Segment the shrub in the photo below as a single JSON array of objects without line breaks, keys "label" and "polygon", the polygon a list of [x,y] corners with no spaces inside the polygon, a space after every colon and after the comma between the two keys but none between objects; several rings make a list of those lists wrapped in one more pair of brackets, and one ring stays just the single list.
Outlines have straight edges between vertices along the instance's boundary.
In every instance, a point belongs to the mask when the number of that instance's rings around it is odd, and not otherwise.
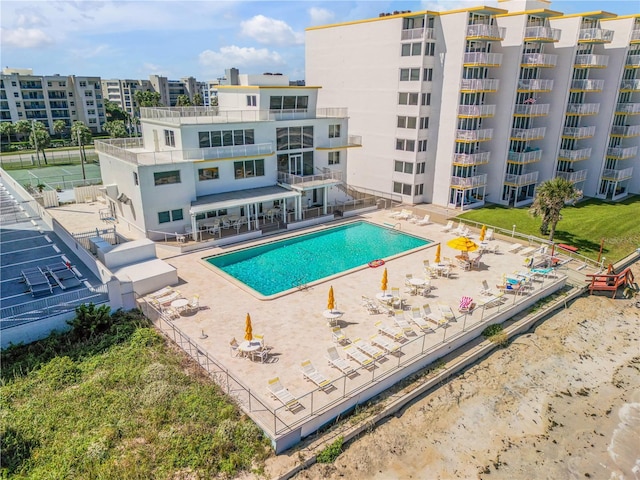
[{"label": "shrub", "polygon": [[343,441],[343,437],[339,436],[335,441],[323,449],[317,456],[317,463],[333,463],[342,452]]},{"label": "shrub", "polygon": [[501,346],[506,346],[508,343],[508,339],[506,334],[503,330],[502,324],[492,324],[485,328],[482,333],[483,336],[492,342],[497,344]]}]

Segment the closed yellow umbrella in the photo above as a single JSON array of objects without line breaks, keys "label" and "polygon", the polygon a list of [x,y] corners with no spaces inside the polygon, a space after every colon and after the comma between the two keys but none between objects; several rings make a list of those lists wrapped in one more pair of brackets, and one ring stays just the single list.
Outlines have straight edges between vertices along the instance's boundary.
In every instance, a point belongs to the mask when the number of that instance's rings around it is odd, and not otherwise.
[{"label": "closed yellow umbrella", "polygon": [[441,259],[441,244],[438,244],[436,249],[435,258],[435,263],[440,263]]},{"label": "closed yellow umbrella", "polygon": [[335,303],[333,287],[331,286],[329,291],[328,298],[328,302],[327,306],[328,310],[333,311],[335,307]]},{"label": "closed yellow umbrella", "polygon": [[253,338],[252,333],[252,327],[250,315],[251,314],[247,313],[246,320],[245,332],[245,336],[244,339],[250,342]]},{"label": "closed yellow umbrella", "polygon": [[480,241],[484,241],[486,233],[487,228],[486,225],[483,225],[481,229],[479,239]]},{"label": "closed yellow umbrella", "polygon": [[385,292],[387,291],[388,283],[388,279],[387,268],[385,268],[383,272],[383,274],[381,282],[381,289],[384,293]]}]

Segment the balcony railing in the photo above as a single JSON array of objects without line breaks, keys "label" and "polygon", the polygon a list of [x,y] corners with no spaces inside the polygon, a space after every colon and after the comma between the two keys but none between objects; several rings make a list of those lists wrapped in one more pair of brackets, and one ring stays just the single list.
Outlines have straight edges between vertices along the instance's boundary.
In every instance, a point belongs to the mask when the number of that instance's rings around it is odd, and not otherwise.
[{"label": "balcony railing", "polygon": [[629,159],[635,157],[638,151],[638,146],[633,146],[631,147],[609,147],[606,154],[607,158],[610,158],[618,160],[622,160]]},{"label": "balcony railing", "polygon": [[528,27],[525,29],[524,38],[525,41],[554,42],[559,41],[561,32],[559,29],[555,29],[550,27],[538,26],[536,27]]},{"label": "balcony railing", "polygon": [[496,105],[458,105],[458,116],[465,117],[491,117],[495,115]]},{"label": "balcony railing", "polygon": [[604,84],[604,80],[597,80],[584,79],[580,80],[574,80],[571,82],[570,91],[593,91],[598,92],[603,90]]},{"label": "balcony railing", "polygon": [[250,156],[269,155],[274,153],[274,147],[272,142],[249,145],[227,146],[198,149],[191,149],[183,150],[183,160],[204,160]]},{"label": "balcony railing", "polygon": [[464,130],[460,129],[456,131],[456,141],[467,142],[473,142],[488,141],[492,139],[493,135],[493,129],[473,130]]},{"label": "balcony railing", "polygon": [[451,187],[463,188],[465,189],[478,187],[487,185],[487,174],[480,175],[469,177],[463,177],[451,176]]},{"label": "balcony railing", "polygon": [[592,149],[590,148],[584,148],[575,150],[567,149],[559,149],[558,159],[560,160],[572,162],[586,160],[590,158]]},{"label": "balcony railing", "polygon": [[518,91],[537,92],[547,92],[552,90],[554,81],[550,79],[522,79],[518,81]]},{"label": "balcony railing", "polygon": [[580,139],[583,138],[589,138],[594,136],[596,130],[596,126],[586,126],[584,127],[564,127],[562,132],[562,136],[568,138]]},{"label": "balcony railing", "polygon": [[503,54],[499,53],[474,52],[470,53],[465,53],[464,55],[463,64],[466,66],[499,66],[502,64],[502,60]]},{"label": "balcony railing", "polygon": [[640,42],[640,29],[634,29],[631,34],[631,43],[635,43]]},{"label": "balcony railing", "polygon": [[515,186],[519,186],[532,184],[537,182],[539,174],[540,172],[536,171],[528,173],[519,175],[515,174],[506,174],[504,183]]},{"label": "balcony railing", "polygon": [[633,115],[640,114],[640,103],[619,103],[616,105],[615,114],[622,114]]},{"label": "balcony railing", "polygon": [[568,104],[566,111],[567,115],[594,115],[598,114],[600,107],[600,103],[587,103],[583,104]]},{"label": "balcony railing", "polygon": [[402,30],[401,36],[401,40],[431,39],[435,38],[434,35],[434,28],[415,28],[413,29]]},{"label": "balcony railing", "polygon": [[453,165],[467,166],[487,164],[490,159],[490,152],[477,152],[479,153],[468,154],[458,153],[453,155]]},{"label": "balcony railing", "polygon": [[340,171],[331,171],[320,174],[308,175],[304,176],[296,175],[283,172],[278,172],[278,182],[290,185],[300,185],[306,183],[313,182],[317,183],[318,182],[327,181],[340,182],[343,178],[343,173]]},{"label": "balcony railing", "polygon": [[323,140],[319,140],[316,146],[318,148],[344,148],[352,146],[362,146],[362,136],[350,135],[347,137],[330,138]]},{"label": "balcony railing", "polygon": [[613,37],[613,30],[605,30],[598,28],[586,28],[580,30],[579,35],[578,41],[581,42],[587,43],[591,42],[596,43],[608,43],[612,41]]},{"label": "balcony railing", "polygon": [[639,68],[640,66],[640,55],[628,55],[625,64],[626,69],[627,68]]},{"label": "balcony railing", "polygon": [[581,182],[586,180],[588,171],[587,169],[571,172],[556,172],[556,176],[564,179],[572,183],[576,183]]},{"label": "balcony railing", "polygon": [[475,25],[467,25],[467,40],[472,38],[476,39],[493,40],[503,40],[505,36],[506,30],[504,27],[499,27],[492,25],[477,24]]},{"label": "balcony railing", "polygon": [[508,163],[521,164],[525,164],[539,162],[542,157],[542,149],[523,152],[508,152]]},{"label": "balcony railing", "polygon": [[499,84],[499,79],[462,79],[460,90],[464,92],[493,92],[497,91]]},{"label": "balcony railing", "polygon": [[548,115],[550,108],[550,104],[526,104],[528,105],[520,104],[516,104],[514,111],[514,115],[519,116],[543,116]]},{"label": "balcony railing", "polygon": [[576,55],[574,62],[574,66],[577,68],[606,68],[608,64],[609,56],[607,55],[599,55],[588,54],[584,55]]},{"label": "balcony railing", "polygon": [[526,67],[555,67],[557,63],[558,56],[551,54],[531,53],[527,53],[522,56],[521,66]]},{"label": "balcony railing", "polygon": [[35,103],[27,104],[27,102],[26,101],[24,106],[25,110],[45,110],[46,108],[45,104],[43,103]]},{"label": "balcony railing", "polygon": [[618,181],[630,178],[633,176],[633,167],[623,169],[619,170],[611,169],[607,169],[603,170],[602,179],[605,180],[609,180]]},{"label": "balcony railing", "polygon": [[612,126],[611,131],[611,136],[630,137],[640,136],[640,125],[635,125],[631,126]]},{"label": "balcony railing", "polygon": [[640,79],[626,79],[621,82],[620,89],[624,91],[640,91]]},{"label": "balcony railing", "polygon": [[523,129],[513,128],[511,131],[510,138],[514,140],[521,140],[530,141],[544,138],[546,130],[546,127],[539,127],[537,128]]}]

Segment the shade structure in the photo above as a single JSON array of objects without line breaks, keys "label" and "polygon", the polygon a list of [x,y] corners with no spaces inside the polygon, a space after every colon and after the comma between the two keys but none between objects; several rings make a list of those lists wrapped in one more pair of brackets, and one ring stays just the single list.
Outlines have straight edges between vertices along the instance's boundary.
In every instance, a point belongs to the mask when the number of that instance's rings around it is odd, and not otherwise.
[{"label": "shade structure", "polygon": [[466,237],[457,237],[447,242],[447,245],[453,249],[458,250],[462,252],[471,252],[476,250],[479,248],[477,244],[468,238]]},{"label": "shade structure", "polygon": [[333,311],[335,307],[335,301],[333,288],[331,285],[328,296],[328,301],[327,308],[328,310]]},{"label": "shade structure", "polygon": [[388,288],[388,277],[387,268],[385,268],[383,272],[381,283],[381,290],[384,292],[386,292]]},{"label": "shade structure", "polygon": [[245,335],[244,339],[250,342],[253,338],[252,333],[252,325],[250,315],[251,314],[247,313],[246,320],[245,331]]},{"label": "shade structure", "polygon": [[480,241],[484,241],[486,233],[487,228],[486,225],[483,225],[480,232],[479,239]]},{"label": "shade structure", "polygon": [[438,244],[436,250],[435,257],[434,261],[436,262],[434,263],[440,263],[441,259],[441,244]]}]

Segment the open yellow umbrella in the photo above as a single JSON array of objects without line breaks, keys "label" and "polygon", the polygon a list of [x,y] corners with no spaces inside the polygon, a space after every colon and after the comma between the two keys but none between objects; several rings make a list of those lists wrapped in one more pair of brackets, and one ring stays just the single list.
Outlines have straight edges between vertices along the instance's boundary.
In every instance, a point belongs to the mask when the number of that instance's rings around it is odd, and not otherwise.
[{"label": "open yellow umbrella", "polygon": [[481,242],[484,241],[486,233],[487,228],[486,225],[483,225],[480,232],[479,239]]},{"label": "open yellow umbrella", "polygon": [[447,242],[447,245],[453,249],[459,250],[465,254],[476,250],[480,247],[474,242],[466,237],[457,237]]},{"label": "open yellow umbrella", "polygon": [[244,339],[250,342],[253,338],[252,333],[252,327],[250,315],[251,314],[247,313],[246,320],[245,332],[245,336]]},{"label": "open yellow umbrella", "polygon": [[441,259],[441,244],[438,244],[436,249],[435,258],[435,263],[440,263]]},{"label": "open yellow umbrella", "polygon": [[385,268],[383,272],[383,274],[381,282],[381,289],[384,293],[385,292],[387,291],[388,283],[388,279],[387,268]]},{"label": "open yellow umbrella", "polygon": [[328,298],[328,302],[327,306],[328,310],[333,311],[335,307],[335,303],[333,287],[331,286],[329,291]]}]

